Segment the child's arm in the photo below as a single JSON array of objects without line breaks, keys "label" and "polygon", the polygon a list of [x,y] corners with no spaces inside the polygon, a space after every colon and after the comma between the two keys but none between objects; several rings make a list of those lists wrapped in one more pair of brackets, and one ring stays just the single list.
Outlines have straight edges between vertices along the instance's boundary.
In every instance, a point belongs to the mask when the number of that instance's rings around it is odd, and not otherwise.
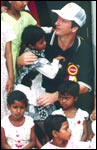
[{"label": "child's arm", "polygon": [[5,135],[5,132],[3,127],[1,127],[1,149],[11,149],[11,148],[7,143],[7,139]]},{"label": "child's arm", "polygon": [[6,45],[6,53],[5,51],[6,60],[7,64],[8,74],[9,75],[8,80],[6,84],[6,89],[8,92],[8,93],[12,91],[13,89],[14,76],[13,69],[12,55],[11,48],[11,42],[7,42]]},{"label": "child's arm", "polygon": [[36,147],[40,149],[42,146],[42,145],[36,136]]},{"label": "child's arm", "polygon": [[40,60],[41,66],[40,67],[36,67],[37,72],[38,71],[45,76],[51,79],[55,78],[55,77],[59,70],[61,66],[60,67],[59,62],[60,60],[65,61],[65,58],[63,56],[59,56],[55,58],[54,58],[51,64],[46,58],[43,58],[43,63],[42,61],[42,57]]},{"label": "child's arm", "polygon": [[24,147],[21,149],[31,149],[36,146],[36,137],[34,129],[35,131],[35,127],[33,127],[31,128],[30,139],[29,144],[28,144]]},{"label": "child's arm", "polygon": [[88,130],[87,120],[86,119],[83,123],[83,134],[81,138],[81,141],[86,141],[87,140]]},{"label": "child's arm", "polygon": [[90,119],[91,121],[96,120],[96,94],[94,97],[94,108],[90,116]]}]

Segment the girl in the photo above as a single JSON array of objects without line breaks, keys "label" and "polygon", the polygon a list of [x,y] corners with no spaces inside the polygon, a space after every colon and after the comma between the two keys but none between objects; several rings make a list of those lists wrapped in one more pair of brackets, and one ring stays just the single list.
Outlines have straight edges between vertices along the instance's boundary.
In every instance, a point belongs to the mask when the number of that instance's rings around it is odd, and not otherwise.
[{"label": "girl", "polygon": [[45,130],[50,139],[50,141],[45,144],[41,149],[74,149],[87,148],[88,150],[89,146],[88,142],[83,142],[85,143],[73,141],[70,139],[71,135],[71,130],[69,129],[69,125],[66,117],[62,115],[49,115],[46,119],[44,123]]},{"label": "girl", "polygon": [[62,84],[60,85],[59,90],[59,99],[60,105],[63,107],[61,108],[60,109],[55,111],[54,113],[53,111],[53,114],[60,113],[58,114],[62,114],[66,116],[69,123],[69,126],[72,132],[72,138],[76,141],[86,141],[87,139],[88,129],[87,124],[87,120],[89,116],[89,114],[85,111],[81,109],[76,107],[76,103],[79,93],[79,84],[76,82],[68,80],[69,81],[66,81]]},{"label": "girl", "polygon": [[10,93],[7,99],[8,109],[10,110],[11,114],[2,119],[1,124],[1,134],[2,148],[5,149],[30,149],[34,147],[36,142],[35,139],[36,139],[34,131],[34,123],[32,118],[28,116],[24,115],[26,109],[28,104],[28,100],[25,95],[25,94],[20,91],[16,90],[18,91],[12,91],[14,92]]},{"label": "girl", "polygon": [[35,54],[38,58],[36,62],[35,60],[35,63],[31,65],[27,65],[22,67],[18,70],[18,76],[16,82],[16,87],[14,88],[20,90],[25,93],[29,100],[29,107],[28,114],[32,116],[36,122],[36,120],[42,121],[50,114],[56,109],[54,105],[50,105],[47,107],[43,107],[38,105],[37,100],[36,102],[37,98],[38,97],[46,92],[44,88],[42,86],[42,74],[48,77],[49,78],[53,79],[57,73],[60,67],[59,60],[64,59],[63,57],[59,56],[56,59],[54,58],[51,64],[45,57],[45,50],[46,46],[45,35],[44,31],[39,27],[31,25],[28,25],[24,30],[22,34],[22,48],[21,53],[27,52],[31,52]]},{"label": "girl", "polygon": [[7,24],[2,21],[1,22],[1,118],[2,118],[6,115],[7,115],[8,112],[6,102],[7,95],[13,90],[13,80],[14,82],[13,67],[12,57],[11,48],[11,41],[15,39],[15,35],[12,30]]},{"label": "girl", "polygon": [[38,57],[37,61],[35,61],[35,63],[31,65],[21,67],[18,71],[18,76],[16,82],[17,86],[14,88],[17,89],[22,90],[27,96],[29,100],[29,104],[36,106],[34,116],[33,114],[33,110],[32,112],[30,111],[35,119],[36,120],[43,120],[47,117],[48,113],[52,112],[54,109],[52,105],[49,106],[44,108],[40,107],[36,101],[37,97],[45,93],[45,89],[42,86],[42,74],[48,77],[49,78],[53,79],[56,75],[60,67],[59,60],[64,59],[64,57],[59,56],[53,59],[52,63],[49,62],[45,57],[45,50],[46,46],[45,35],[44,31],[39,27],[31,25],[28,25],[24,30],[22,34],[22,44],[23,50],[22,48],[21,53],[29,51],[33,53]]},{"label": "girl", "polygon": [[[28,3],[28,1],[8,1],[9,5],[9,7],[6,13],[2,12],[1,16],[1,20],[2,20],[11,26],[16,35],[16,39],[12,42],[12,55],[13,59],[14,75],[15,80],[16,78],[16,59],[19,54],[19,52],[21,41],[21,35],[24,28],[30,24],[35,25],[37,24],[36,20],[28,13],[24,11],[23,11],[25,7]],[[33,57],[33,53],[30,57],[31,58]]]}]

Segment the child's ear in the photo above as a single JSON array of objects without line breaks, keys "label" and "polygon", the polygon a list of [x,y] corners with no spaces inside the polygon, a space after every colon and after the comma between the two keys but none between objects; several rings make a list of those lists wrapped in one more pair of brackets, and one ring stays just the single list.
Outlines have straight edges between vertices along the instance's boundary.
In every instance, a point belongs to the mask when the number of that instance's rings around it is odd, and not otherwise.
[{"label": "child's ear", "polygon": [[75,101],[77,101],[78,97],[75,97]]},{"label": "child's ear", "polygon": [[7,104],[7,107],[9,111],[10,109],[10,105]]},{"label": "child's ear", "polygon": [[29,44],[29,48],[33,49],[35,47],[31,44]]},{"label": "child's ear", "polygon": [[58,131],[54,130],[52,132],[53,137],[57,137],[58,135],[58,133],[57,135]]}]

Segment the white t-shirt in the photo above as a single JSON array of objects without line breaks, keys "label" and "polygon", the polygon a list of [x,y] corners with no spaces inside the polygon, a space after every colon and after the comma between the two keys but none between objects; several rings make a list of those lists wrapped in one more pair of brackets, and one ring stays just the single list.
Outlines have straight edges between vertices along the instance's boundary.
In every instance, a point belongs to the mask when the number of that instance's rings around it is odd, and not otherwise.
[{"label": "white t-shirt", "polygon": [[67,147],[59,147],[55,145],[52,144],[52,140],[48,142],[43,146],[42,145],[41,149],[90,149],[89,146],[89,142],[80,142],[82,141],[78,142],[75,141],[75,144],[74,141],[70,140],[69,140],[67,145],[65,146]]},{"label": "white t-shirt", "polygon": [[25,116],[25,121],[23,125],[17,127],[13,125],[12,124],[9,119],[9,116],[4,117],[1,121],[1,127],[4,128],[5,134],[7,140],[8,146],[9,144],[11,148],[14,149],[21,149],[26,145],[29,143],[30,137],[31,129],[34,125],[33,119],[29,116]]},{"label": "white t-shirt", "polygon": [[[67,119],[69,123],[69,128],[71,129],[72,133],[72,137],[74,140],[75,141],[80,141],[83,133],[83,122],[88,119],[89,115],[88,112],[85,111],[79,108],[78,109],[75,116],[72,118],[67,118]],[[66,116],[63,110],[62,109],[61,107],[59,110],[55,110],[52,114],[61,114]]]}]

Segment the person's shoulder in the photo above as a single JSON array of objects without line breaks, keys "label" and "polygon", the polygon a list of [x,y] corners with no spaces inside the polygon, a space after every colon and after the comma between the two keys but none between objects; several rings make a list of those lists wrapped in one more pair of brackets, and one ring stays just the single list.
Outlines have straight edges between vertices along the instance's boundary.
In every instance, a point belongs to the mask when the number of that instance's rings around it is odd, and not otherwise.
[{"label": "person's shoulder", "polygon": [[53,32],[45,34],[46,40],[48,45],[48,41],[50,45],[51,38],[53,40],[54,38],[53,34],[55,33]]},{"label": "person's shoulder", "polygon": [[52,112],[52,115],[63,115],[64,116],[65,115],[63,109],[61,108]]},{"label": "person's shoulder", "polygon": [[89,41],[88,40],[88,39],[81,37],[83,36],[78,35],[77,37],[79,41],[80,39],[80,44],[81,46],[91,48],[91,45]]},{"label": "person's shoulder", "polygon": [[54,145],[51,144],[49,140],[48,142],[41,147],[41,149],[49,149],[53,148],[54,150]]},{"label": "person's shoulder", "polygon": [[[33,18],[34,20],[34,18],[30,13],[25,11],[22,11],[20,12],[21,16]],[[26,19],[27,19],[27,18],[26,17]]]},{"label": "person's shoulder", "polygon": [[24,10],[24,11],[19,12],[23,15],[31,16],[31,14],[29,13]]},{"label": "person's shoulder", "polygon": [[7,126],[9,121],[9,116],[6,116],[2,118],[1,120],[1,124],[2,128],[4,125],[5,127],[7,123]]},{"label": "person's shoulder", "polygon": [[25,119],[31,121],[33,121],[33,118],[31,116],[25,115]]},{"label": "person's shoulder", "polygon": [[33,127],[35,125],[34,120],[31,116],[25,115],[25,122],[26,126]]},{"label": "person's shoulder", "polygon": [[80,108],[79,107],[78,112],[79,114],[84,117],[88,118],[89,117],[89,113],[86,111]]},{"label": "person's shoulder", "polygon": [[5,20],[9,19],[10,15],[7,14],[9,13],[2,12],[1,15],[1,20]]}]

